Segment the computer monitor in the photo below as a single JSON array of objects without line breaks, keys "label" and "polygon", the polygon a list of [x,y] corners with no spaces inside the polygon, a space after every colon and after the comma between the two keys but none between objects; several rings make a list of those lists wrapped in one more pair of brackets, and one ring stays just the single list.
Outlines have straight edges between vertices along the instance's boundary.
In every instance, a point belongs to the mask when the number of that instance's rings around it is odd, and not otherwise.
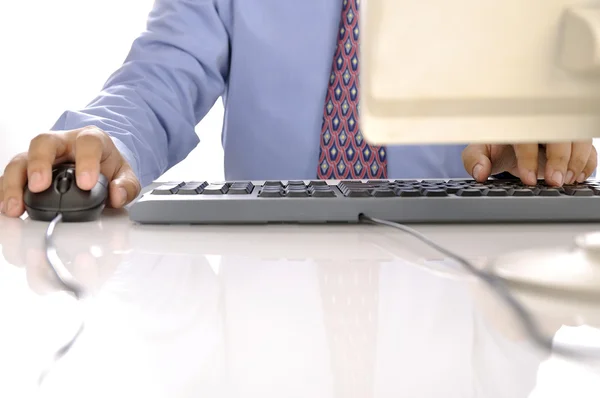
[{"label": "computer monitor", "polygon": [[374,144],[449,143],[502,143],[570,141],[600,137],[600,0],[363,0],[361,7],[361,123],[365,139]]}]

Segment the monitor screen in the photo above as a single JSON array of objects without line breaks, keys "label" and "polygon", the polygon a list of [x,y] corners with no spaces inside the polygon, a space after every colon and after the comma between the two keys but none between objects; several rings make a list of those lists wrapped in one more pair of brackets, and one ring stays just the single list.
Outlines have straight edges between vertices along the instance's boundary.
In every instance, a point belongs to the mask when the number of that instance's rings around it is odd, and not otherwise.
[{"label": "monitor screen", "polygon": [[373,144],[446,143],[498,143],[570,141],[600,137],[600,0],[363,0],[360,17],[361,33],[361,125],[366,139]]}]

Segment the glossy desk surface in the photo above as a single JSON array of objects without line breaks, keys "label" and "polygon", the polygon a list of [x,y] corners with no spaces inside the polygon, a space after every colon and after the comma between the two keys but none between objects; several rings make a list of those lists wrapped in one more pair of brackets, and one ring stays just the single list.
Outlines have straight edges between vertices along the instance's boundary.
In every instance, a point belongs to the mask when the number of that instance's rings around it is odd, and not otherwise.
[{"label": "glossy desk surface", "polygon": [[[107,211],[99,222],[59,225],[55,233],[59,256],[90,295],[80,302],[60,289],[46,263],[42,246],[46,223],[0,217],[0,397],[253,397],[262,398],[421,397],[460,398],[481,397],[598,397],[600,393],[600,366],[569,361],[538,349],[526,336],[507,307],[462,268],[402,232],[372,225],[324,226],[139,226],[129,222],[126,212]],[[481,264],[507,250],[568,244],[581,232],[600,229],[600,225],[560,225],[455,225],[415,227],[443,245]],[[599,303],[571,303],[567,300],[541,296],[527,302],[546,333],[560,343],[587,342],[599,347],[600,331],[592,309]],[[85,328],[69,353],[53,366],[41,386],[36,382],[57,349],[74,335],[83,320]]]}]

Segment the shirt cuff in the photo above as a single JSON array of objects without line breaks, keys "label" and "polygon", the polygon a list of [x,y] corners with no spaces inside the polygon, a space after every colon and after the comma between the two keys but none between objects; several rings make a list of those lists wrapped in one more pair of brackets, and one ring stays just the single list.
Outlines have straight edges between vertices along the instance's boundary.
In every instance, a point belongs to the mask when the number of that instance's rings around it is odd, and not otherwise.
[{"label": "shirt cuff", "polygon": [[113,142],[117,149],[128,163],[132,169],[138,181],[141,181],[141,174],[139,169],[139,165],[135,156],[131,150],[119,139],[111,135],[110,136]]}]

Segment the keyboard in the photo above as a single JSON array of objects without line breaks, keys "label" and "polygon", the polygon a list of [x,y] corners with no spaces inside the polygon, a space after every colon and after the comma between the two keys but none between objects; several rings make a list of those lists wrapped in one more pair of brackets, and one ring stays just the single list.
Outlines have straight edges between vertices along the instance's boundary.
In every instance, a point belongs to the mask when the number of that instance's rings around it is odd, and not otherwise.
[{"label": "keyboard", "polygon": [[536,186],[525,186],[518,180],[491,180],[481,183],[467,179],[448,180],[412,180],[284,181],[178,182],[166,183],[149,190],[129,207],[131,221],[153,224],[232,224],[263,223],[357,223],[360,214],[402,223],[542,222],[573,222],[600,221],[600,181],[588,181],[584,183],[553,188],[540,181]]}]

